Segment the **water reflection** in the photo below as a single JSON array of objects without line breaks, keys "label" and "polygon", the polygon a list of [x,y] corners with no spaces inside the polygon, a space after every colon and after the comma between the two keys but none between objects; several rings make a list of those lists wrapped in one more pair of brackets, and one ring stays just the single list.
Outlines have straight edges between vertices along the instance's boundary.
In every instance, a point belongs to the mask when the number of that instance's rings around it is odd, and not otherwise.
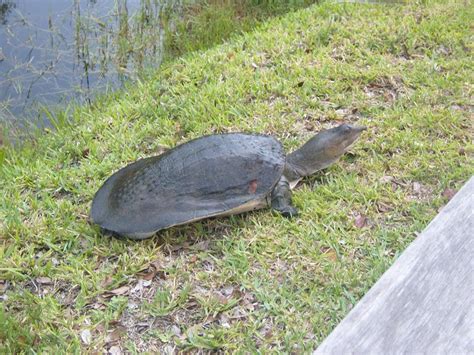
[{"label": "water reflection", "polygon": [[162,58],[165,32],[182,9],[182,0],[43,0],[39,1],[25,0],[0,0],[0,120],[37,115],[38,105],[51,106],[74,100],[81,102],[89,100],[99,90],[103,92],[122,85],[124,81],[134,77],[144,67],[160,65]]}]

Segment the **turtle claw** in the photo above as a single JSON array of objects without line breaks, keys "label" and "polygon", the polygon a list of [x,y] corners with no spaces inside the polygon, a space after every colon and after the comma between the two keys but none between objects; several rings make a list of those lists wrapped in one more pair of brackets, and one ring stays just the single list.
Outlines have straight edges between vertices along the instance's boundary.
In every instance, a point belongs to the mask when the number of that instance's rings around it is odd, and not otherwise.
[{"label": "turtle claw", "polygon": [[285,176],[282,176],[276,187],[274,189],[272,193],[272,199],[271,204],[274,209],[281,213],[284,217],[289,218],[294,217],[298,215],[298,210],[292,205],[291,196],[291,190],[288,181]]},{"label": "turtle claw", "polygon": [[292,218],[298,216],[299,212],[298,211],[295,207],[291,206],[285,206],[287,207],[283,208],[280,210],[279,211],[282,215],[283,216],[287,218]]}]

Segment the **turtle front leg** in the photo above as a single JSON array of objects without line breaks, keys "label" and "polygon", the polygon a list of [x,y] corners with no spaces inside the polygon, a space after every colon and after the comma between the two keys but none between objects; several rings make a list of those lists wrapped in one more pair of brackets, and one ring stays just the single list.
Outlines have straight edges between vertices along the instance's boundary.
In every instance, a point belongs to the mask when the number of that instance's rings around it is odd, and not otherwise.
[{"label": "turtle front leg", "polygon": [[292,198],[292,194],[288,180],[283,175],[273,190],[271,196],[271,204],[272,208],[278,211],[285,217],[291,218],[298,214],[298,210],[293,206],[291,196]]}]

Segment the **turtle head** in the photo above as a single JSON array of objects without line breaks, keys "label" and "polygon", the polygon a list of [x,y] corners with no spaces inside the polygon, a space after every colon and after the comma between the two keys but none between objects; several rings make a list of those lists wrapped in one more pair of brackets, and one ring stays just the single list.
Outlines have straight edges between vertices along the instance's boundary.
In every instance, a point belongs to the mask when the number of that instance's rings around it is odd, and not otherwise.
[{"label": "turtle head", "polygon": [[313,137],[299,149],[289,155],[287,159],[288,170],[295,171],[295,176],[300,177],[311,175],[317,171],[325,168],[333,163],[345,153],[347,149],[361,134],[367,128],[363,126],[356,126],[347,124],[343,124],[336,127],[326,130],[320,132]]},{"label": "turtle head", "polygon": [[[328,155],[337,158],[344,154],[348,147],[360,136],[363,131],[367,129],[365,126],[358,126],[346,124],[342,124],[337,127],[321,132],[320,143]],[[318,138],[319,134],[314,137],[314,138]]]}]

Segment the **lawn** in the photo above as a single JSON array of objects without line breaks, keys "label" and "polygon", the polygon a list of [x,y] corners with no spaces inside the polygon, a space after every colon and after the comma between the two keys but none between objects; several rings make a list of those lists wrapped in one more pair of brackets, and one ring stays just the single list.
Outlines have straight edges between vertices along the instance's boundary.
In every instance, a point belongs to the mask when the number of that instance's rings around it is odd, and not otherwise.
[{"label": "lawn", "polygon": [[[0,352],[121,352],[223,351],[308,353],[316,347],[474,172],[472,136],[473,130],[473,55],[472,27],[474,8],[462,0],[393,5],[321,4],[270,20],[251,33],[235,36],[223,45],[189,54],[166,64],[155,76],[114,95],[99,97],[92,106],[53,114],[57,130],[44,132],[19,149],[4,148],[0,157],[0,292]],[[294,201],[301,213],[296,219],[286,219],[268,209],[227,218],[211,219],[162,232],[153,238],[139,242],[104,236],[87,218],[94,193],[111,173],[136,159],[153,155],[203,134],[236,131],[267,133],[277,137],[290,152],[320,130],[343,122],[362,124],[369,127],[344,158],[321,173],[307,179],[294,191]]]}]

